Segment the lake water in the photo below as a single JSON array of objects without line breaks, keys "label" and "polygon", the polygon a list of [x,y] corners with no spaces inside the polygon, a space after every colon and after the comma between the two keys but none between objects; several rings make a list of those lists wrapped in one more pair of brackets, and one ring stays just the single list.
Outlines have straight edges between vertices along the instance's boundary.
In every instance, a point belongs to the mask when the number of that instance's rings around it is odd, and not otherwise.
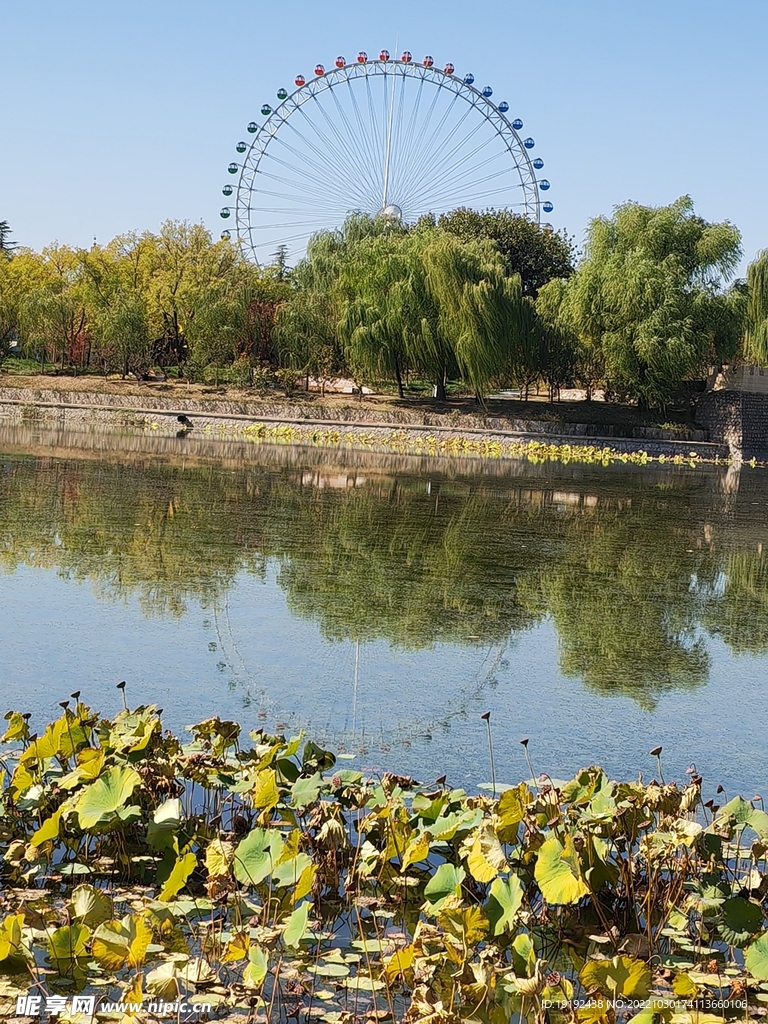
[{"label": "lake water", "polygon": [[308,731],[315,740],[354,755],[353,765],[411,773],[425,782],[447,772],[450,781],[472,788],[490,778],[484,712],[491,711],[497,780],[514,782],[529,775],[520,739],[527,736],[534,769],[560,778],[598,761],[614,776],[656,773],[649,749],[662,743],[664,776],[685,780],[685,768],[695,762],[710,796],[721,782],[729,795],[768,790],[768,473],[759,469],[566,465],[443,460],[133,434],[74,434],[32,426],[0,428],[0,709],[32,710],[37,727],[76,688],[91,705],[111,715],[121,704],[116,682],[125,679],[130,704],[157,702],[173,730],[215,714],[239,721],[245,730]]}]

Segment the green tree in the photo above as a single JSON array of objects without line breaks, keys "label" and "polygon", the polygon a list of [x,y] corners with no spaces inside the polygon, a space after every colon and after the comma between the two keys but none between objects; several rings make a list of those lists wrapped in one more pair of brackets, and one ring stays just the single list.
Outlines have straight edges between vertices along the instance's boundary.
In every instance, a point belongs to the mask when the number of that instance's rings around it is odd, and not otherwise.
[{"label": "green tree", "polygon": [[0,259],[0,366],[11,352],[18,349],[18,343],[22,334],[21,309],[25,297],[35,288],[47,280],[48,276],[42,261],[38,255],[27,249],[21,249],[16,251],[13,259]]},{"label": "green tree", "polygon": [[588,232],[585,258],[567,285],[564,310],[570,326],[589,348],[600,349],[608,386],[646,406],[662,408],[669,404],[680,382],[703,372],[708,363],[721,361],[732,352],[738,333],[738,304],[725,288],[741,257],[740,232],[728,222],[712,224],[695,215],[692,201],[687,195],[669,206],[656,208],[628,202],[616,208],[612,217],[592,220]]},{"label": "green tree", "polygon": [[144,238],[150,251],[150,272],[147,297],[150,322],[168,361],[183,363],[187,357],[186,333],[193,319],[202,308],[219,301],[231,278],[243,264],[237,250],[227,241],[213,242],[210,233],[200,224],[167,220],[162,226],[159,235],[144,234]]},{"label": "green tree", "polygon": [[489,240],[463,240],[426,222],[412,230],[355,215],[346,222],[341,232],[326,233],[313,241],[306,260],[293,275],[297,287],[306,287],[328,295],[336,308],[346,364],[366,375],[395,375],[402,395],[402,373],[407,369],[419,370],[435,381],[436,397],[445,401],[447,379],[461,375],[481,397],[499,374],[521,361],[531,317],[518,275],[506,276],[499,254]]},{"label": "green tree", "polygon": [[763,250],[749,266],[747,273],[747,302],[744,339],[744,355],[756,363],[764,365],[768,364],[768,250]]},{"label": "green tree", "polygon": [[505,209],[480,212],[464,207],[439,217],[438,226],[467,241],[485,239],[492,241],[500,254],[506,275],[519,274],[521,281],[523,294],[535,298],[540,288],[550,280],[569,277],[574,271],[575,253],[573,243],[563,231],[555,232],[548,228],[543,228],[530,219]]},{"label": "green tree", "polygon": [[13,233],[8,222],[5,219],[0,222],[0,257],[10,258],[17,246],[17,243],[11,242],[9,237]]},{"label": "green tree", "polygon": [[296,290],[277,312],[275,324],[275,336],[281,363],[319,381],[324,395],[326,381],[342,369],[342,356],[337,335],[333,305],[327,294],[305,290]]},{"label": "green tree", "polygon": [[148,368],[150,363],[150,339],[145,298],[140,292],[126,291],[118,294],[110,304],[97,312],[93,325],[105,374],[111,369],[117,368],[124,378],[131,372],[140,377]]}]

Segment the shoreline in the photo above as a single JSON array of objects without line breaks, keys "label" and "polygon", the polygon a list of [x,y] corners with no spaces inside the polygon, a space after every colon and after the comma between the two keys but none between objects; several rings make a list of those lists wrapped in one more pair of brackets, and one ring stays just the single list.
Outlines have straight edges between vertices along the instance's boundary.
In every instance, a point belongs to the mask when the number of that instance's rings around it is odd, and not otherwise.
[{"label": "shoreline", "polygon": [[[590,432],[590,424],[508,420],[495,416],[456,416],[438,413],[421,417],[437,422],[415,423],[367,409],[321,407],[313,410],[297,403],[214,401],[155,395],[118,395],[119,401],[103,401],[113,396],[97,392],[0,387],[0,421],[15,425],[42,425],[75,430],[148,431],[161,436],[188,436],[333,448],[357,448],[362,450],[459,458],[469,456],[482,458],[575,461],[606,464],[616,462],[691,464],[701,463],[726,464],[735,461],[725,444],[670,437],[620,437]],[[193,424],[187,431],[178,419],[181,415]],[[673,433],[654,429],[652,433]]]}]

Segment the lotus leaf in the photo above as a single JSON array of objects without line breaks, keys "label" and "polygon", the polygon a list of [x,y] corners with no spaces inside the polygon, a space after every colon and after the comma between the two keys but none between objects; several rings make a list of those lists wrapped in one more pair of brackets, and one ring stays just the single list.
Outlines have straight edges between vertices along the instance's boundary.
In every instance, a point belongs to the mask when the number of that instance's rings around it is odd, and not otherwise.
[{"label": "lotus leaf", "polygon": [[179,971],[179,978],[187,985],[191,985],[196,987],[208,985],[214,983],[217,979],[217,974],[206,960],[201,957],[196,957],[182,965]]},{"label": "lotus leaf", "polygon": [[612,998],[643,999],[650,995],[651,987],[651,970],[645,962],[625,956],[616,956],[609,960],[588,962],[579,973],[579,978],[587,991],[598,990],[604,995]]},{"label": "lotus leaf", "polygon": [[494,880],[490,888],[489,899],[486,910],[495,937],[505,931],[513,931],[515,920],[522,905],[524,893],[522,885],[517,875],[511,875],[506,880],[498,877]]},{"label": "lotus leaf", "polygon": [[716,823],[721,823],[730,819],[737,825],[744,825],[750,827],[762,840],[768,840],[768,813],[755,807],[740,797],[736,797],[721,807],[717,815]]},{"label": "lotus leaf", "polygon": [[49,937],[49,952],[52,966],[62,974],[68,974],[72,967],[87,956],[87,943],[91,936],[91,930],[85,924],[74,924],[58,927]]},{"label": "lotus leaf", "polygon": [[434,874],[425,887],[424,893],[432,911],[436,912],[452,897],[459,897],[461,890],[461,886],[466,876],[465,871],[461,868],[448,863],[444,863],[438,867]]},{"label": "lotus leaf", "polygon": [[291,803],[293,807],[302,808],[314,802],[317,798],[324,784],[323,778],[319,771],[308,777],[301,777],[294,784],[291,789]]},{"label": "lotus leaf", "polygon": [[24,913],[8,915],[0,922],[0,962],[26,958],[26,952],[23,941]]},{"label": "lotus leaf", "polygon": [[259,989],[267,975],[269,964],[268,955],[266,951],[257,945],[252,945],[249,950],[248,957],[249,961],[244,973],[243,980],[245,987],[253,989]]},{"label": "lotus leaf", "polygon": [[265,768],[257,773],[251,793],[251,800],[255,809],[270,810],[278,804],[280,796],[277,786],[275,768]]},{"label": "lotus leaf", "polygon": [[282,860],[271,871],[273,883],[278,886],[296,885],[304,872],[313,866],[311,858],[306,853],[300,853],[289,860]]},{"label": "lotus leaf", "polygon": [[165,882],[161,891],[158,896],[159,901],[166,902],[174,898],[182,889],[197,866],[197,858],[194,852],[187,852],[177,858],[169,875]]},{"label": "lotus leaf", "polygon": [[133,768],[116,766],[109,769],[101,775],[99,779],[84,789],[75,805],[81,829],[88,830],[108,819],[120,809],[124,807],[126,801],[141,781],[139,774]]},{"label": "lotus leaf", "polygon": [[764,931],[747,949],[745,955],[745,965],[752,976],[760,981],[768,981],[768,931]]},{"label": "lotus leaf", "polygon": [[292,912],[286,923],[285,929],[283,933],[283,940],[286,946],[293,947],[298,947],[307,933],[309,916],[313,904],[309,902],[304,902]]},{"label": "lotus leaf", "polygon": [[409,841],[403,853],[401,871],[404,872],[411,864],[418,863],[426,859],[430,850],[430,834],[427,832],[412,837]]},{"label": "lotus leaf", "polygon": [[274,864],[279,861],[284,845],[282,837],[278,831],[255,828],[237,846],[234,856],[234,867],[235,877],[244,884],[255,886],[265,879],[271,872]]},{"label": "lotus leaf", "polygon": [[760,905],[740,897],[733,897],[724,901],[721,908],[721,919],[719,925],[719,929],[723,938],[729,945],[740,946],[749,942],[750,938],[758,933],[763,926],[763,913]]},{"label": "lotus leaf", "polygon": [[398,950],[384,961],[386,976],[391,979],[400,975],[404,975],[406,971],[410,970],[413,964],[416,950],[413,944],[409,944],[403,948]]},{"label": "lotus leaf", "polygon": [[579,859],[572,838],[567,836],[563,845],[554,834],[543,843],[538,853],[534,874],[537,882],[547,903],[555,905],[560,904],[574,904],[589,893],[589,889],[581,876],[581,869]]},{"label": "lotus leaf", "polygon": [[181,802],[178,798],[169,798],[160,805],[155,811],[147,829],[147,840],[153,848],[159,851],[174,848],[176,833],[179,827],[182,813]]},{"label": "lotus leaf", "polygon": [[213,839],[209,844],[206,850],[205,864],[210,876],[223,876],[228,874],[234,859],[235,848],[233,843],[223,840],[217,839]]},{"label": "lotus leaf", "polygon": [[121,920],[111,920],[99,926],[94,933],[92,949],[93,956],[99,964],[109,970],[117,970],[126,965],[135,968],[140,966],[143,962],[152,938],[152,929],[143,916],[135,914],[126,916]]},{"label": "lotus leaf", "polygon": [[507,864],[505,856],[497,835],[492,828],[487,826],[478,830],[474,837],[471,834],[467,841],[469,845],[467,859],[467,865],[470,873],[475,880],[482,883],[490,882],[502,871],[506,870]]},{"label": "lotus leaf", "polygon": [[137,708],[133,711],[124,710],[118,713],[112,723],[100,722],[99,731],[102,746],[105,750],[122,753],[134,753],[144,750],[148,745],[152,737],[161,726],[155,705]]},{"label": "lotus leaf", "polygon": [[74,889],[69,904],[69,910],[72,918],[92,928],[112,918],[113,914],[113,908],[112,901],[107,894],[91,885],[83,884]]},{"label": "lotus leaf", "polygon": [[149,972],[145,977],[146,991],[164,1001],[174,1001],[178,998],[180,991],[178,980],[179,965],[172,961],[163,964]]}]

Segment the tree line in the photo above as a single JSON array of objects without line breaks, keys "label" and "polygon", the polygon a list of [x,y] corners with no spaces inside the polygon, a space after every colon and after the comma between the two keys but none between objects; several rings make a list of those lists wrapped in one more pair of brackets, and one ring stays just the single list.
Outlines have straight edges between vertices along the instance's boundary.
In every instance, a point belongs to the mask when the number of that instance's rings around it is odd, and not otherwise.
[{"label": "tree line", "polygon": [[543,382],[554,397],[566,383],[584,387],[589,398],[598,386],[617,398],[655,409],[670,406],[681,385],[733,360],[768,363],[768,251],[757,255],[744,280],[734,277],[742,256],[740,232],[730,222],[710,223],[697,215],[688,196],[667,206],[650,208],[631,201],[590,222],[580,255],[569,237],[506,211],[457,210],[438,219],[424,216],[414,226],[353,212],[339,229],[314,235],[305,256],[290,270],[284,246],[269,267],[255,267],[227,240],[215,241],[202,225],[169,221],[157,232],[122,234],[104,246],[76,249],[55,243],[39,253],[10,243],[7,222],[0,225],[0,360],[12,353],[63,369],[144,375],[153,367],[175,367],[188,379],[262,386],[277,378],[288,389],[304,376],[323,381],[343,374],[361,384],[391,382],[402,398],[413,377],[432,382],[436,398],[445,400],[447,382],[458,381],[481,401],[495,389],[514,386],[524,393]]}]

